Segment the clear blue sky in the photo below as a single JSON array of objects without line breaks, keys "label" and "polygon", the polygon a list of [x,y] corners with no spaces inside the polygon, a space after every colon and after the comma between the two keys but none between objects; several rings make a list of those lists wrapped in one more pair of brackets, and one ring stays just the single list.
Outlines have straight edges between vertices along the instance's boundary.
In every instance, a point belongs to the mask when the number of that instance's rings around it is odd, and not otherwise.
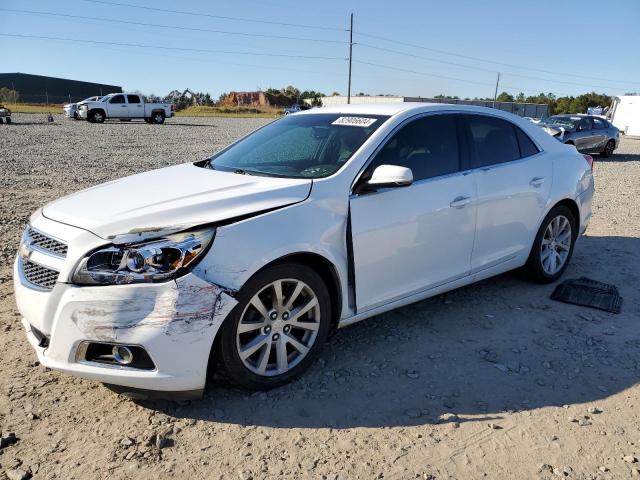
[{"label": "clear blue sky", "polygon": [[[463,97],[492,96],[497,72],[502,72],[500,91],[534,93],[543,91],[563,95],[595,91],[611,94],[640,91],[640,0],[534,0],[527,1],[505,0],[413,0],[391,2],[387,0],[328,0],[313,3],[296,0],[182,0],[108,0],[104,1],[211,15],[192,15],[147,10],[83,0],[0,0],[0,34],[32,35],[202,50],[196,51],[78,43],[50,39],[18,38],[0,35],[2,55],[1,71],[30,73],[121,85],[126,89],[164,95],[174,88],[208,92],[217,97],[221,92],[293,85],[301,89],[347,93],[348,14],[354,12],[353,93],[386,93],[411,96],[431,96],[441,93]],[[15,9],[184,27],[178,29],[6,11]],[[259,35],[309,38],[337,43],[246,36],[188,30],[193,28]],[[317,29],[216,18],[212,15],[325,27]],[[297,58],[283,56],[332,57],[337,59]],[[380,36],[400,43],[394,43],[365,35]]]}]

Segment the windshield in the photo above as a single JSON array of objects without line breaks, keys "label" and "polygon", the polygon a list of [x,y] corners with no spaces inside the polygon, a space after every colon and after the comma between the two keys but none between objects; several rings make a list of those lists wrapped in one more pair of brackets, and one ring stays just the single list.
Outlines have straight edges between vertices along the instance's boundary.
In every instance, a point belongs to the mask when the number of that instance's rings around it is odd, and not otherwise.
[{"label": "windshield", "polygon": [[570,128],[576,128],[581,118],[576,117],[552,116],[544,120],[544,124],[549,125],[560,126]]},{"label": "windshield", "polygon": [[388,117],[376,115],[358,115],[322,114],[315,114],[287,116],[260,129],[226,150],[212,157],[209,163],[210,168],[241,173],[298,178],[319,178],[328,176],[336,172]]}]

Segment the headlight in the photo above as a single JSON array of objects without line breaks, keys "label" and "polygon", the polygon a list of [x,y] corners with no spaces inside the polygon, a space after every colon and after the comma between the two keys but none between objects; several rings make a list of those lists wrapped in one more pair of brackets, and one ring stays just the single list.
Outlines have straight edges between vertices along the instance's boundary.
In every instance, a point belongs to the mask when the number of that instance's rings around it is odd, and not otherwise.
[{"label": "headlight", "polygon": [[207,251],[215,236],[215,228],[176,234],[158,239],[135,244],[128,244],[120,246],[111,246],[92,252],[80,262],[72,277],[72,282],[77,284],[94,285],[104,285],[157,282],[164,281],[175,278],[183,274],[195,265],[196,261]]}]

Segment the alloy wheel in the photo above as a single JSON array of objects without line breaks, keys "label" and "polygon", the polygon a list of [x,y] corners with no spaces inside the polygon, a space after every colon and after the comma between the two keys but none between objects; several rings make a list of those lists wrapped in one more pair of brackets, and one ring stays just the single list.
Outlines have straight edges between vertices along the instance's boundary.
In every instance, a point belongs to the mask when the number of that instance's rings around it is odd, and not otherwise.
[{"label": "alloy wheel", "polygon": [[270,377],[283,374],[291,370],[303,360],[315,343],[320,325],[320,307],[316,293],[304,282],[294,279],[281,279],[273,282],[264,287],[251,298],[240,317],[236,333],[236,346],[238,355],[244,366],[257,375]]},{"label": "alloy wheel", "polygon": [[558,215],[550,221],[545,231],[541,244],[541,258],[542,267],[545,273],[552,276],[562,269],[567,261],[571,249],[572,235],[572,229],[570,221],[563,215]]},{"label": "alloy wheel", "polygon": [[611,156],[613,154],[614,148],[614,142],[610,141],[606,144],[605,149],[605,153],[607,156]]}]

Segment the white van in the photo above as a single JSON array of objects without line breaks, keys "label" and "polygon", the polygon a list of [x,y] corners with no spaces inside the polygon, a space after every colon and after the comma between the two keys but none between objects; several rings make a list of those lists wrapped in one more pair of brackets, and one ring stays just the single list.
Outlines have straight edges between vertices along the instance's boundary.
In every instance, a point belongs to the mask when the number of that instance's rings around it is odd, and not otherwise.
[{"label": "white van", "polygon": [[630,136],[640,136],[640,96],[636,95],[613,96],[612,104],[607,114],[607,119],[623,133]]}]

